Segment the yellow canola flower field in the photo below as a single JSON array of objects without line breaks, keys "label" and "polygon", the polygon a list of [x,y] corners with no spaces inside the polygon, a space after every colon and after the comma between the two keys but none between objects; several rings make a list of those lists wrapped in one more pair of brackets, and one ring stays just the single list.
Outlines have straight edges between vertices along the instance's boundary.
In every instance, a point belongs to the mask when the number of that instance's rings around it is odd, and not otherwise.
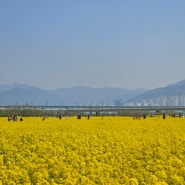
[{"label": "yellow canola flower field", "polygon": [[42,118],[26,117],[23,122],[8,122],[6,118],[0,118],[0,184],[5,185],[17,185],[21,184],[28,185],[47,185],[52,184],[71,185],[75,184],[84,185],[92,184],[113,185],[123,184],[128,185],[185,185],[185,119],[181,118],[173,118],[167,117],[163,120],[161,115],[160,117],[147,117],[146,119],[134,120],[130,117],[103,117],[90,117],[90,119],[83,117],[80,121],[75,117],[63,118],[60,120],[57,118],[47,118],[42,122]]}]

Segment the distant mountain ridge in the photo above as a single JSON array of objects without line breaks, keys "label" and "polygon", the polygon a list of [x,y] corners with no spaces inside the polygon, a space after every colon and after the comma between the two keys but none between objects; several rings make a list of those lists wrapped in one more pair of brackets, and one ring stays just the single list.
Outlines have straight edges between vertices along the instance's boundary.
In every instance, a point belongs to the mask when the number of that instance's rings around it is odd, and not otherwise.
[{"label": "distant mountain ridge", "polygon": [[149,90],[143,89],[138,89],[132,90],[121,88],[113,88],[109,87],[101,88],[93,88],[81,86],[68,88],[61,88],[54,90],[46,90],[36,87],[34,87],[24,84],[15,83],[10,85],[0,85],[0,105],[26,105],[24,104],[32,105],[101,105],[103,99],[104,105],[123,105],[124,102],[132,98],[144,93]]},{"label": "distant mountain ridge", "polygon": [[173,84],[171,84],[165,87],[159,88],[154,89],[138,96],[133,98],[126,102],[125,103],[124,105],[136,105],[141,106],[139,105],[146,106],[185,106],[185,80],[181,81]]},{"label": "distant mountain ridge", "polygon": [[129,90],[131,89],[117,88],[108,87],[102,88],[94,88],[81,86],[68,88],[61,88],[54,90],[46,90],[36,87],[28,86],[30,85],[16,83],[9,85],[0,85],[0,105],[22,105],[26,104],[31,105],[101,105],[103,100],[104,105],[125,106],[185,106],[185,80],[169,85],[165,87],[158,88],[151,90],[141,89],[137,89]]}]

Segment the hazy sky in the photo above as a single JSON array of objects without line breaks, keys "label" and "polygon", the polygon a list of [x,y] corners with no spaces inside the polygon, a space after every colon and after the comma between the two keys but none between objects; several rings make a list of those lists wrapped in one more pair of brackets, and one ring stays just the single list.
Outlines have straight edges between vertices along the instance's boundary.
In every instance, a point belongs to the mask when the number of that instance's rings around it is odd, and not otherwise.
[{"label": "hazy sky", "polygon": [[144,88],[151,89],[168,85],[185,79],[185,1],[183,0],[120,0],[55,0],[0,0],[0,84],[10,84],[15,82],[28,84],[46,89],[55,89],[63,87],[69,87],[82,85],[92,87],[119,87],[132,89],[139,88]]}]

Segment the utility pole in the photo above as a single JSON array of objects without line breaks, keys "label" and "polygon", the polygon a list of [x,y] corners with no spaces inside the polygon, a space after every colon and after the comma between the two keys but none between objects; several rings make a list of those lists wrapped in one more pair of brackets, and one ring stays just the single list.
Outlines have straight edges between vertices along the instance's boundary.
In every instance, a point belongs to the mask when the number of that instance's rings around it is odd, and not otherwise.
[{"label": "utility pole", "polygon": [[103,119],[103,99],[102,101],[102,121]]}]

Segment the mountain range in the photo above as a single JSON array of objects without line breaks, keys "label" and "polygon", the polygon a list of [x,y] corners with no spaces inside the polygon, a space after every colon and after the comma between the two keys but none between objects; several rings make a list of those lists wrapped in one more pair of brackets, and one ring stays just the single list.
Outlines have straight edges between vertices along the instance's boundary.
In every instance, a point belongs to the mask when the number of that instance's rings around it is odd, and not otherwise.
[{"label": "mountain range", "polygon": [[124,103],[124,105],[132,105],[141,106],[139,105],[146,106],[185,106],[185,80],[179,82],[172,84],[171,84],[165,87],[159,88],[154,89],[150,91],[144,93],[131,99]]},{"label": "mountain range", "polygon": [[24,104],[31,105],[101,105],[103,100],[104,105],[122,105],[126,101],[148,91],[149,90],[143,89],[137,89],[133,90],[118,88],[104,87],[106,88],[93,88],[81,86],[68,88],[61,88],[54,90],[46,90],[36,87],[34,87],[24,84],[15,83],[10,85],[0,85],[0,105],[26,105]]},{"label": "mountain range", "polygon": [[8,85],[0,85],[0,105],[54,105],[90,105],[101,105],[103,100],[104,105],[127,106],[185,106],[185,80],[169,85],[165,87],[157,88],[152,90],[142,89],[129,89],[108,87],[102,88],[95,88],[80,86],[68,88],[61,88],[54,90],[47,90],[36,87],[31,86],[24,84],[15,83]]}]

